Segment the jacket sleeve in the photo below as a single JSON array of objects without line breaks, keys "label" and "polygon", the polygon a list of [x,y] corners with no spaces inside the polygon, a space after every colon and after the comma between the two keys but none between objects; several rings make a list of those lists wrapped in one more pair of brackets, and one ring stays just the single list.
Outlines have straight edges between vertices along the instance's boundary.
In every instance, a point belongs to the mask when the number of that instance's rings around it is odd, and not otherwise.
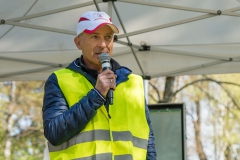
[{"label": "jacket sleeve", "polygon": [[81,131],[94,116],[96,113],[98,108],[104,104],[105,100],[100,94],[97,90],[93,89],[89,91],[87,95],[81,99],[75,104],[73,106],[69,107],[59,86],[57,80],[56,75],[53,73],[48,79],[45,84],[44,90],[43,107],[42,111],[43,113],[43,118],[44,134],[46,138],[51,144],[56,146],[61,144],[70,139]]},{"label": "jacket sleeve", "polygon": [[155,147],[155,142],[153,130],[151,124],[151,122],[149,114],[149,110],[147,104],[145,104],[145,109],[147,121],[150,129],[148,144],[147,151],[147,155],[146,160],[155,160],[157,159],[157,155]]}]

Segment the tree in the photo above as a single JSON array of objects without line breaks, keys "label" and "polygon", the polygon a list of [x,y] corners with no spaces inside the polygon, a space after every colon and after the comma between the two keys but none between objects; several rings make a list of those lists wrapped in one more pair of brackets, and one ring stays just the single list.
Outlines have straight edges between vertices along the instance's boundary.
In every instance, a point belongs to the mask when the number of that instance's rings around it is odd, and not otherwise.
[{"label": "tree", "polygon": [[0,109],[1,119],[0,123],[1,127],[0,136],[1,141],[0,155],[0,159],[6,159],[4,160],[13,159],[42,159],[42,155],[45,145],[45,140],[43,135],[42,118],[42,114],[41,107],[42,109],[43,86],[44,82],[32,82],[28,81],[22,82],[16,82],[6,82],[0,83],[1,87],[0,88]]},{"label": "tree", "polygon": [[[239,122],[240,118],[240,106],[239,108],[240,101],[238,97],[240,96],[240,85],[237,83],[240,76],[239,74],[230,74],[226,75],[210,75],[182,76],[176,77],[156,78],[149,81],[149,103],[155,103],[184,102],[187,107],[187,114],[188,126],[193,126],[187,128],[188,133],[194,133],[193,137],[188,139],[188,141],[192,141],[192,146],[188,145],[188,155],[192,157],[193,150],[197,154],[200,160],[211,159],[213,158],[217,160],[224,159],[232,160],[238,158],[240,154],[239,152],[240,146],[240,138],[239,134],[240,128]],[[208,152],[211,148],[212,152]]]},{"label": "tree", "polygon": [[[197,156],[201,160],[222,160],[226,159],[231,160],[239,160],[240,150],[240,126],[239,124],[240,116],[240,85],[238,82],[240,78],[240,74],[230,74],[226,75],[205,75],[185,76],[158,78],[151,79],[149,82],[149,103],[168,103],[172,102],[177,103],[185,102],[187,109],[187,127],[188,140],[187,152],[189,157]],[[22,159],[31,160],[42,159],[45,146],[45,140],[43,132],[42,119],[42,110],[43,88],[44,82],[26,82],[6,82],[0,83],[0,135],[0,159]]]}]

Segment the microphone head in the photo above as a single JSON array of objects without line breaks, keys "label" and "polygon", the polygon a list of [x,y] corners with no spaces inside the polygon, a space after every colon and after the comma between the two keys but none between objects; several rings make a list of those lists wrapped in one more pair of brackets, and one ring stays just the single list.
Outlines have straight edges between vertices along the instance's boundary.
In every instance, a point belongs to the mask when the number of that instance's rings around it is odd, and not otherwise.
[{"label": "microphone head", "polygon": [[102,64],[104,61],[110,61],[111,58],[109,54],[107,53],[102,53],[99,58]]}]

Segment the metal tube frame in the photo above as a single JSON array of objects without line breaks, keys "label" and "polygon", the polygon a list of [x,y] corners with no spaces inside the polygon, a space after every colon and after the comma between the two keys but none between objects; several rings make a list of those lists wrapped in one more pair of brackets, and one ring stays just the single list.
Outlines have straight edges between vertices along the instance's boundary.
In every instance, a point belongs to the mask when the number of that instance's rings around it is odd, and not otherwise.
[{"label": "metal tube frame", "polygon": [[[129,46],[134,57],[140,69],[143,76],[145,76],[143,69],[139,61],[136,53],[133,48],[137,48],[139,49],[143,47],[132,44],[129,38],[131,36],[153,31],[161,29],[191,22],[208,18],[220,15],[235,16],[240,17],[240,13],[232,13],[239,10],[240,10],[240,7],[229,9],[223,11],[217,10],[219,11],[212,10],[187,7],[157,3],[139,1],[137,0],[119,0],[116,2],[121,2],[158,7],[174,9],[203,13],[207,13],[207,14],[174,22],[166,24],[148,28],[132,32],[127,33],[125,29],[121,19],[114,2],[108,2],[108,11],[111,16],[112,14],[112,5],[114,9],[120,23],[124,31],[124,34],[118,35],[118,39],[127,38],[128,43],[121,41],[117,41],[115,42]],[[76,33],[72,31],[53,28],[35,25],[18,22],[20,21],[39,17],[61,12],[79,8],[95,4],[96,8],[100,11],[98,4],[102,2],[101,0],[93,0],[93,2],[88,2],[80,4],[62,8],[30,15],[4,20],[5,22],[4,24],[29,28],[41,30],[73,35]],[[199,55],[195,53],[194,55],[185,52],[175,51],[163,49],[156,49],[156,51],[182,55],[195,56],[199,57],[206,58],[218,59],[219,61],[204,64],[186,68],[167,73],[159,74],[152,76],[153,77],[165,76],[172,75],[178,73],[210,66],[233,61],[239,61],[235,59],[230,60],[224,57],[209,56]],[[59,67],[59,64],[49,63],[37,61],[25,60],[19,60],[21,59],[2,57],[1,55],[0,59],[6,59],[12,61],[16,61],[16,60],[27,63],[31,63],[48,65],[50,67],[36,69],[24,72],[22,70],[21,74],[30,73],[45,70],[48,68]],[[6,76],[19,75],[21,73],[14,73],[4,74],[0,75],[0,77]]]}]

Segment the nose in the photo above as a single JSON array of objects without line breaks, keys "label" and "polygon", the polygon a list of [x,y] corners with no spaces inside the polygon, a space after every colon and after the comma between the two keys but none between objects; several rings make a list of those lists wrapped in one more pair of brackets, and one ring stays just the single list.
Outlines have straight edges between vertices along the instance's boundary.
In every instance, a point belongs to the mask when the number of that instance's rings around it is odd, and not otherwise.
[{"label": "nose", "polygon": [[101,40],[101,43],[100,41],[99,45],[101,48],[105,48],[107,46],[107,42],[106,44],[105,40]]}]

